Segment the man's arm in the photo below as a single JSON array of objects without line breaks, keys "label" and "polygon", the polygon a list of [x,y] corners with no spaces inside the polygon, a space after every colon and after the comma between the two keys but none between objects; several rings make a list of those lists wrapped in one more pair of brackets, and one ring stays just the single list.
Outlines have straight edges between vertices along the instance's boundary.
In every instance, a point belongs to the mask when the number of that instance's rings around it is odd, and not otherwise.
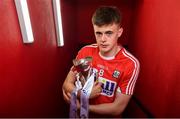
[{"label": "man's arm", "polygon": [[75,77],[77,72],[74,72],[70,70],[63,84],[62,88],[64,100],[67,102],[70,102],[71,94],[75,87],[74,82],[75,84]]},{"label": "man's arm", "polygon": [[89,111],[97,114],[108,115],[116,116],[121,114],[124,110],[128,103],[131,97],[131,95],[126,95],[121,93],[117,93],[114,102],[110,103],[107,103],[95,105],[89,105]]}]

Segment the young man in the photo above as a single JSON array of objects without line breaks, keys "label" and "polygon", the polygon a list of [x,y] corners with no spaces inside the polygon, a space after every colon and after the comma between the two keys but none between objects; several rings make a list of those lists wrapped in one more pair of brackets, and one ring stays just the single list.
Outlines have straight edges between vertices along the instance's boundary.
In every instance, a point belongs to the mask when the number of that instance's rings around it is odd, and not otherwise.
[{"label": "young man", "polygon": [[[119,115],[123,112],[129,101],[133,93],[134,88],[139,71],[139,63],[137,59],[118,43],[118,38],[122,35],[123,29],[121,26],[121,17],[119,11],[116,7],[108,6],[102,6],[97,9],[93,15],[92,22],[97,43],[83,47],[78,53],[76,58],[79,59],[84,58],[88,56],[92,57],[93,61],[92,64],[93,68],[97,69],[98,73],[98,79],[97,79],[99,83],[95,82],[90,97],[90,103],[89,108],[90,114],[97,114],[103,117],[106,116],[115,116]],[[63,91],[64,99],[68,102],[70,98],[70,94],[74,88],[75,77],[76,73],[71,69],[63,85]]]}]

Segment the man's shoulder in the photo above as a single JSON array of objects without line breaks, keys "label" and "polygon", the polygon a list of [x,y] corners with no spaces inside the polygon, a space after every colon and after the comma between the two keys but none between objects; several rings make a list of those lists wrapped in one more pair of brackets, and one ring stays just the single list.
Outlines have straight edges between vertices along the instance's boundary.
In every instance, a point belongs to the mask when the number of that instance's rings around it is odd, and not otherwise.
[{"label": "man's shoulder", "polygon": [[137,60],[138,62],[138,60],[134,55],[124,48],[123,47],[123,51],[122,49],[121,51],[124,57],[126,57],[128,59],[133,60]]},{"label": "man's shoulder", "polygon": [[99,47],[98,46],[97,44],[89,44],[91,45],[87,45],[81,48],[81,50],[95,50]]},{"label": "man's shoulder", "polygon": [[87,56],[92,56],[93,54],[98,52],[98,48],[97,44],[90,44],[92,45],[87,45],[83,47],[79,50],[78,55],[81,55],[82,57]]},{"label": "man's shoulder", "polygon": [[128,64],[134,65],[138,66],[137,65],[139,66],[140,64],[138,59],[132,54],[127,50],[124,48],[123,47],[122,53],[124,57],[125,59],[126,57],[126,62],[127,60]]}]

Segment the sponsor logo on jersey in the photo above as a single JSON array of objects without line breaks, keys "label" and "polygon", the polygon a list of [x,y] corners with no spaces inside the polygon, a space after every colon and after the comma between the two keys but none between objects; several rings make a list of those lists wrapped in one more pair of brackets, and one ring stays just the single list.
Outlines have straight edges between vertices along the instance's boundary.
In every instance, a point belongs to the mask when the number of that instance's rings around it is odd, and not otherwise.
[{"label": "sponsor logo on jersey", "polygon": [[114,91],[116,86],[116,82],[114,81],[112,81],[102,77],[99,77],[98,81],[99,79],[99,82],[103,83],[102,84],[102,90],[101,94],[106,96],[111,97],[114,95]]},{"label": "sponsor logo on jersey", "polygon": [[116,70],[115,70],[112,75],[114,78],[118,79],[120,75],[120,71]]}]

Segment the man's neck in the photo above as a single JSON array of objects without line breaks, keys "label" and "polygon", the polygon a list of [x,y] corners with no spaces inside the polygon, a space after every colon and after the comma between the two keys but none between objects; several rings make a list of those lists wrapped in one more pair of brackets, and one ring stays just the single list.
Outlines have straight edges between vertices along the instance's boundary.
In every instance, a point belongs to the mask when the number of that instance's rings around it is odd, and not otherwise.
[{"label": "man's neck", "polygon": [[100,52],[100,55],[104,57],[108,57],[106,58],[110,57],[114,57],[122,48],[122,46],[120,45],[118,45],[111,50],[113,51],[107,52]]}]

